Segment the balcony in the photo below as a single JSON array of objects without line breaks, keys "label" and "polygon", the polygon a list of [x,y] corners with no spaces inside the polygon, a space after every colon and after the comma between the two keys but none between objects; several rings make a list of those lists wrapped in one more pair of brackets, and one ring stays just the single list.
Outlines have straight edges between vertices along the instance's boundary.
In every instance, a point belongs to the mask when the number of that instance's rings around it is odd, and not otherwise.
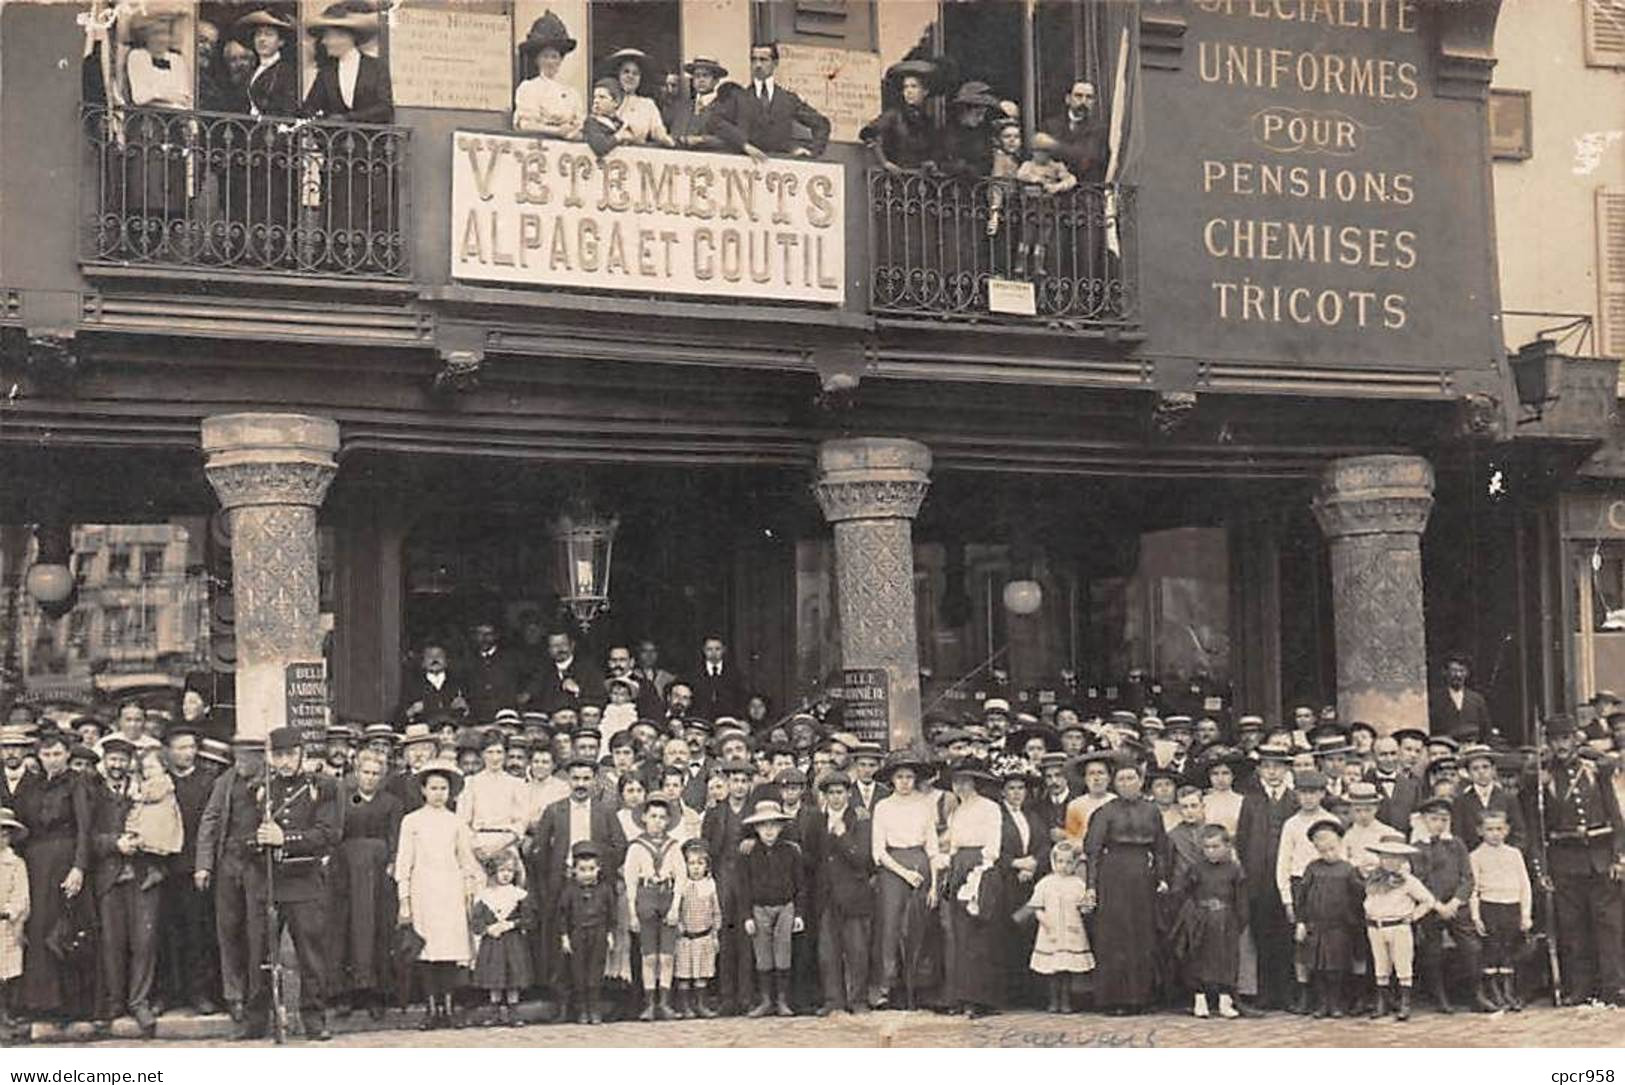
[{"label": "balcony", "polygon": [[[1082,185],[1058,195],[1028,195],[1012,181],[989,178],[972,180],[915,173],[895,174],[876,169],[868,177],[871,260],[871,306],[874,313],[944,320],[1038,322],[1065,328],[1127,329],[1138,325],[1135,230],[1135,189],[1119,185]],[[989,284],[1016,284],[1017,303],[1030,283],[1032,312],[1006,307]]]},{"label": "balcony", "polygon": [[308,279],[411,281],[410,130],[397,126],[338,124],[191,111],[85,105],[81,120],[94,160],[86,179],[86,219],[80,254],[85,265],[107,268],[156,268]]}]

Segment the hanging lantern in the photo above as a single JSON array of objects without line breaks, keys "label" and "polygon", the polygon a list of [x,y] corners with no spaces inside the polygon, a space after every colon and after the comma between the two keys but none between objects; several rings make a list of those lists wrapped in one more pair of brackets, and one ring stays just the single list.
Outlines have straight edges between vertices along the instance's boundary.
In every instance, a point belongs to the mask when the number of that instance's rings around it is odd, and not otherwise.
[{"label": "hanging lantern", "polygon": [[551,533],[555,551],[557,591],[563,606],[569,610],[584,630],[594,619],[609,609],[609,591],[613,544],[618,525],[617,518],[600,515],[583,500],[571,504],[553,523]]},{"label": "hanging lantern", "polygon": [[71,552],[71,526],[63,522],[37,524],[35,532],[38,547],[36,557],[25,578],[25,587],[42,612],[54,620],[59,618],[72,609],[76,601],[77,585],[68,563]]},{"label": "hanging lantern", "polygon": [[1042,587],[1037,581],[1029,579],[1020,579],[1007,582],[1003,590],[1003,600],[1005,608],[1012,614],[1026,616],[1036,613],[1042,605]]}]

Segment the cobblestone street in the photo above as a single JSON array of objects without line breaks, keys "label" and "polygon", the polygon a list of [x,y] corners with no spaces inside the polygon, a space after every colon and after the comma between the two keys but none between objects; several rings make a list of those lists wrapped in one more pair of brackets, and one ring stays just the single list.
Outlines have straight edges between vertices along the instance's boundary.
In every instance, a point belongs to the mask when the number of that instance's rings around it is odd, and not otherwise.
[{"label": "cobblestone street", "polygon": [[[736,1019],[651,1025],[633,1022],[587,1027],[573,1025],[482,1028],[426,1033],[410,1029],[342,1033],[329,1045],[335,1047],[785,1047],[998,1047],[1021,1048],[1082,1047],[1111,1048],[1188,1047],[1625,1047],[1625,1010],[1533,1007],[1519,1014],[1441,1016],[1424,1010],[1405,1023],[1359,1019],[1312,1021],[1286,1014],[1234,1021],[1200,1020],[1173,1012],[1128,1019],[1076,1014],[1065,1018],[1038,1013],[1003,1014],[973,1022],[926,1012],[892,1012],[761,1021]],[[218,1046],[219,1041],[158,1041],[142,1047]]]}]

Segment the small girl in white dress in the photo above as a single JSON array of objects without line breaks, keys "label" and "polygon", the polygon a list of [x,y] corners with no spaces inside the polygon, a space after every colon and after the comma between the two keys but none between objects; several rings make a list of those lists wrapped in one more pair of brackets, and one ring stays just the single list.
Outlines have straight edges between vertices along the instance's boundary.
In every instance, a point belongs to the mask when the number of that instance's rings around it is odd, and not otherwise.
[{"label": "small girl in white dress", "polygon": [[1029,965],[1032,973],[1049,977],[1048,1011],[1054,1013],[1070,1013],[1074,977],[1094,970],[1095,964],[1084,923],[1084,915],[1093,909],[1094,900],[1080,869],[1083,861],[1080,849],[1063,840],[1051,849],[1051,872],[1039,880],[1024,910],[1030,909],[1037,917],[1039,927]]}]

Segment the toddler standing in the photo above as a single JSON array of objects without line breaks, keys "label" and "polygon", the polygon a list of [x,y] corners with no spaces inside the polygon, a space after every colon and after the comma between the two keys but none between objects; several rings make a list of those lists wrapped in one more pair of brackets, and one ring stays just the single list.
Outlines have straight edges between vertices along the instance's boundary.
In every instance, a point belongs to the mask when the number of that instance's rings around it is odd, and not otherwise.
[{"label": "toddler standing", "polygon": [[1343,856],[1343,825],[1329,816],[1310,825],[1307,835],[1317,854],[1293,882],[1296,939],[1304,948],[1303,958],[1316,999],[1315,1018],[1341,1018],[1344,1013],[1344,988],[1353,965],[1354,945],[1362,924],[1363,883],[1354,868]]},{"label": "toddler standing", "polygon": [[531,985],[532,972],[527,934],[534,924],[529,893],[517,884],[518,859],[505,851],[486,861],[487,883],[475,898],[471,919],[473,929],[479,939],[473,974],[474,986],[487,991],[490,1003],[497,1007],[498,1024],[517,1026],[521,1024],[515,1014],[521,990]]},{"label": "toddler standing", "polygon": [[687,876],[678,889],[676,939],[673,969],[677,992],[677,1016],[685,1020],[694,1017],[713,1018],[718,1015],[706,1000],[706,988],[715,976],[719,947],[718,932],[721,922],[721,910],[716,883],[711,875],[708,847],[703,839],[695,837],[681,845]]},{"label": "toddler standing", "polygon": [[1095,961],[1089,943],[1084,921],[1085,914],[1093,910],[1094,899],[1080,870],[1083,860],[1081,849],[1066,840],[1053,845],[1050,854],[1051,871],[1038,881],[1024,910],[1030,910],[1037,917],[1038,931],[1029,963],[1030,971],[1049,978],[1048,1013],[1071,1013],[1075,979],[1095,969]]},{"label": "toddler standing", "polygon": [[26,866],[13,847],[26,836],[27,830],[10,809],[0,807],[0,1029],[9,1030],[12,1025],[13,981],[21,975],[23,956],[23,929],[30,912],[30,891]]}]

